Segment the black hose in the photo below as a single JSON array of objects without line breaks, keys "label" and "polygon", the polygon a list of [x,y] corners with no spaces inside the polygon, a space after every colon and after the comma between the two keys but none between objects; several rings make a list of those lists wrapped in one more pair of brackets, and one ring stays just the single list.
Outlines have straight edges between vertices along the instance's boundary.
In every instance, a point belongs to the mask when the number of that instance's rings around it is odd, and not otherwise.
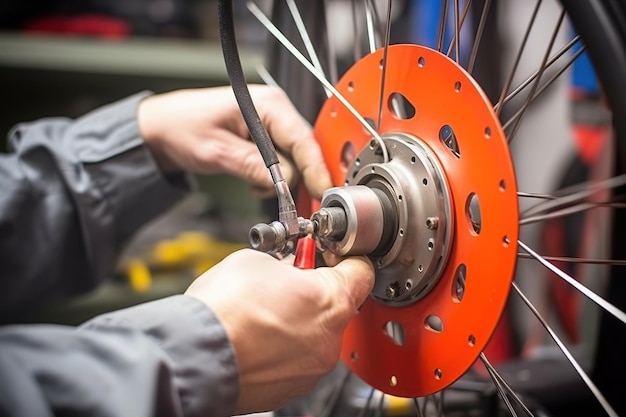
[{"label": "black hose", "polygon": [[251,136],[255,142],[267,167],[277,164],[279,161],[273,144],[259,117],[250,95],[244,73],[241,64],[237,46],[234,26],[232,6],[232,0],[218,0],[218,14],[220,37],[225,64],[232,88],[241,111]]}]

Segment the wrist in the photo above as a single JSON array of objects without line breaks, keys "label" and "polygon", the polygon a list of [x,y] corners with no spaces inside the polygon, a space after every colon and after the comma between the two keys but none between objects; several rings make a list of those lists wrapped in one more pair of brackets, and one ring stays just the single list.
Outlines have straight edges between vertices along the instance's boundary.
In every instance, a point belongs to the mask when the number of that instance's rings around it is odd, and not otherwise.
[{"label": "wrist", "polygon": [[165,130],[161,125],[162,119],[160,115],[159,104],[159,100],[157,95],[153,95],[145,98],[139,104],[137,110],[137,121],[139,131],[145,144],[150,151],[153,158],[160,170],[167,175],[183,171],[169,158],[162,139]]}]

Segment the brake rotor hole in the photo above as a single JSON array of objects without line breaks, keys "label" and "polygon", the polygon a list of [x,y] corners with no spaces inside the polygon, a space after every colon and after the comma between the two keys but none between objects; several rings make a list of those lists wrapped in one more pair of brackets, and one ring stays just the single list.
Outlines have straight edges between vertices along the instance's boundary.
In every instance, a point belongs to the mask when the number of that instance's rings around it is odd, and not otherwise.
[{"label": "brake rotor hole", "polygon": [[504,247],[508,247],[510,243],[510,240],[508,236],[506,234],[503,238],[503,245]]},{"label": "brake rotor hole", "polygon": [[476,235],[480,234],[482,222],[481,221],[481,213],[480,204],[478,196],[474,193],[470,193],[467,199],[465,209],[468,222],[470,226],[470,230]]},{"label": "brake rotor hole", "polygon": [[438,333],[441,333],[443,330],[443,322],[439,316],[435,315],[430,315],[428,316],[427,316],[424,322],[426,328],[431,331]]},{"label": "brake rotor hole", "polygon": [[499,190],[502,192],[506,190],[506,181],[504,180],[500,180],[499,185]]},{"label": "brake rotor hole", "polygon": [[350,356],[352,361],[354,361],[358,360],[358,352],[354,351],[352,352],[351,352]]},{"label": "brake rotor hole", "polygon": [[455,134],[453,130],[448,124],[442,126],[439,132],[439,137],[442,142],[446,145],[455,156],[460,158],[460,150],[458,142]]},{"label": "brake rotor hole", "polygon": [[425,187],[428,183],[427,177],[426,179],[425,177],[422,181],[422,182]]},{"label": "brake rotor hole", "polygon": [[[341,152],[341,166],[345,171],[350,166],[356,155],[354,146],[352,142],[348,141],[343,146]],[[355,163],[357,166],[360,165],[360,161],[358,159]]]},{"label": "brake rotor hole", "polygon": [[393,343],[399,346],[403,345],[405,341],[405,334],[404,330],[402,326],[399,322],[393,321],[388,321],[383,328],[383,332],[386,336],[390,338]]},{"label": "brake rotor hole", "polygon": [[456,81],[454,85],[455,92],[459,93],[461,90],[462,85],[460,81]]},{"label": "brake rotor hole", "polygon": [[394,118],[400,120],[407,120],[412,118],[415,116],[416,112],[415,106],[402,94],[397,92],[393,92],[395,93],[390,94],[387,102],[388,108]]},{"label": "brake rotor hole", "polygon": [[454,302],[459,303],[461,302],[464,296],[465,289],[466,283],[466,268],[465,264],[460,264],[457,268],[455,273],[455,277],[452,289],[452,298]]},{"label": "brake rotor hole", "polygon": [[414,164],[416,163],[416,157],[414,156],[413,155],[410,159],[411,163]]},{"label": "brake rotor hole", "polygon": [[397,377],[394,375],[392,375],[390,379],[390,384],[393,388],[394,387],[396,386],[398,381],[397,382]]},{"label": "brake rotor hole", "polygon": [[418,67],[422,68],[424,67],[426,62],[424,57],[419,57],[418,60]]},{"label": "brake rotor hole", "polygon": [[434,247],[434,241],[431,239],[430,238],[427,244],[427,247],[429,251],[432,251]]},{"label": "brake rotor hole", "polygon": [[348,92],[353,92],[354,90],[354,83],[351,81],[350,81],[347,88]]},{"label": "brake rotor hole", "polygon": [[490,127],[486,127],[484,131],[484,135],[486,139],[490,139],[492,134],[492,131]]},{"label": "brake rotor hole", "polygon": [[436,368],[434,372],[435,379],[439,380],[441,379],[443,374],[441,369],[440,368]]},{"label": "brake rotor hole", "polygon": [[474,347],[476,342],[476,339],[474,335],[472,334],[470,334],[468,338],[468,344],[470,347]]},{"label": "brake rotor hole", "polygon": [[418,272],[422,273],[423,271],[423,265],[419,265],[418,268]]},{"label": "brake rotor hole", "polygon": [[407,291],[411,290],[412,286],[412,282],[411,280],[407,280],[405,283],[405,288]]}]

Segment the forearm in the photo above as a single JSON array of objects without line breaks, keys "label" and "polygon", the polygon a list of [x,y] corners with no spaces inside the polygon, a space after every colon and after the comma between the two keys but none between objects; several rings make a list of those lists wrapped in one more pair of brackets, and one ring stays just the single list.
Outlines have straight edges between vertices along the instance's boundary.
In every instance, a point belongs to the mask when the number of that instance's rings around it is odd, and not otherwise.
[{"label": "forearm", "polygon": [[135,416],[140,417],[163,416],[228,416],[232,414],[238,397],[238,380],[236,360],[230,344],[220,323],[204,305],[191,297],[176,296],[101,316],[76,329],[62,326],[10,326],[0,329],[0,405],[0,414],[11,416],[31,415],[44,416],[64,415]]},{"label": "forearm", "polygon": [[140,94],[95,111],[75,120],[56,118],[18,125],[10,134],[10,144],[14,153],[0,156],[0,188],[3,192],[0,204],[0,316],[18,312],[22,308],[84,292],[92,288],[112,271],[117,257],[130,235],[181,198],[190,189],[183,177],[167,178],[159,171],[139,132],[136,119],[137,105],[146,94]]}]

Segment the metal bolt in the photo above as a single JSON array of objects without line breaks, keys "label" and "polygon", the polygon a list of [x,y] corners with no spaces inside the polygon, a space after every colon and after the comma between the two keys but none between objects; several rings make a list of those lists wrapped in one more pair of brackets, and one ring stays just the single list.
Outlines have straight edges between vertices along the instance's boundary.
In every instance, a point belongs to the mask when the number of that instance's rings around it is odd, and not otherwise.
[{"label": "metal bolt", "polygon": [[439,218],[437,217],[428,217],[426,220],[426,227],[429,229],[433,230],[438,228]]},{"label": "metal bolt", "polygon": [[311,220],[314,225],[315,233],[318,236],[322,238],[330,238],[341,239],[345,233],[347,228],[346,212],[341,207],[326,207],[319,210],[312,215]]},{"label": "metal bolt", "polygon": [[391,299],[396,298],[399,294],[399,286],[398,282],[395,282],[391,284],[386,288],[386,294],[389,299]]}]

